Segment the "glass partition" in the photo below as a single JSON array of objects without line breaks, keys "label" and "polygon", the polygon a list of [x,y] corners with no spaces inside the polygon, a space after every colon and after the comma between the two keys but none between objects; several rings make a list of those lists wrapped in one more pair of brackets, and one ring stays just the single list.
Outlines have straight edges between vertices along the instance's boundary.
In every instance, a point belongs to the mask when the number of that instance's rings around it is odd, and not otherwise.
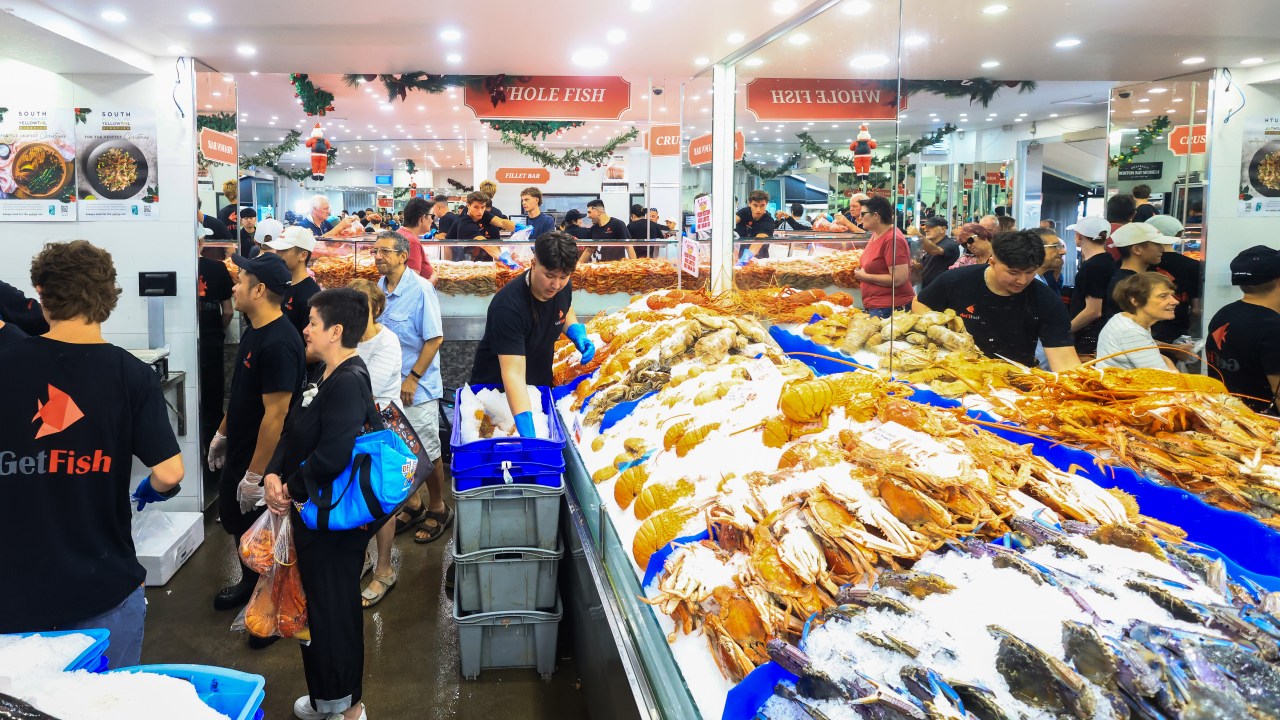
[{"label": "glass partition", "polygon": [[197,191],[203,214],[222,220],[231,238],[236,238],[238,226],[227,206],[236,207],[239,202],[238,158],[233,150],[234,146],[217,140],[224,135],[235,139],[238,135],[238,109],[236,83],[233,76],[216,71],[204,64],[196,62],[196,126],[199,141],[201,135],[210,142],[217,143],[216,147],[224,150],[220,153],[213,147],[207,155],[203,150],[205,141],[200,141],[197,151]]}]

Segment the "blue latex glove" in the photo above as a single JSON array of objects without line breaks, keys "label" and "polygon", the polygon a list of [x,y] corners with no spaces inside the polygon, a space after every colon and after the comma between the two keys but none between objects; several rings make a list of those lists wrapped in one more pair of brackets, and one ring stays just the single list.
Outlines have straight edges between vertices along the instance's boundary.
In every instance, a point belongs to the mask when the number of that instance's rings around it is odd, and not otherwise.
[{"label": "blue latex glove", "polygon": [[584,326],[580,323],[575,323],[566,328],[564,333],[581,353],[581,358],[580,363],[585,365],[591,362],[594,357],[595,351],[595,346],[588,337]]},{"label": "blue latex glove", "polygon": [[736,265],[738,267],[742,267],[751,262],[754,258],[754,253],[748,248],[744,248],[741,256]]},{"label": "blue latex glove", "polygon": [[518,433],[523,438],[536,438],[536,434],[533,422],[532,411],[526,411],[516,415],[514,419]]},{"label": "blue latex glove", "polygon": [[503,250],[499,257],[499,261],[501,262],[511,269],[518,269],[519,265],[512,258],[509,251]]},{"label": "blue latex glove", "polygon": [[161,502],[168,500],[177,495],[179,491],[178,485],[164,493],[158,491],[151,485],[151,476],[147,475],[138,485],[131,497],[132,500],[137,502],[137,510],[142,511],[145,506],[150,503]]}]

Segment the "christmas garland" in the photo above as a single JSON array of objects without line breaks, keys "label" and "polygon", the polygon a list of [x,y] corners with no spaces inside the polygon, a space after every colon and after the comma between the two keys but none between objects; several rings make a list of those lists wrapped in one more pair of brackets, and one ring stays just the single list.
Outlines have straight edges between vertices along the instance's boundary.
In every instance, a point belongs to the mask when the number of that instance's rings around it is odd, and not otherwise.
[{"label": "christmas garland", "polygon": [[[279,163],[282,157],[300,146],[301,133],[297,130],[291,130],[279,145],[268,146],[251,156],[239,156],[239,168],[262,167],[270,170],[278,176],[300,182],[311,176],[310,166],[297,170],[285,170]],[[330,164],[336,160],[337,150],[331,143],[326,155]]]},{"label": "christmas garland", "polygon": [[[938,143],[948,135],[958,131],[957,126],[948,123],[928,136],[917,140],[907,146],[898,148],[896,152],[873,159],[872,165],[878,167],[894,162],[901,162],[908,156],[919,152],[925,148]],[[813,157],[826,162],[835,167],[853,167],[852,156],[842,154],[838,151],[824,148],[805,131],[795,135],[800,140],[803,151]]]},{"label": "christmas garland", "polygon": [[776,170],[770,170],[753,162],[744,159],[738,161],[737,165],[750,175],[765,180],[769,180],[789,174],[798,166],[802,156],[798,153],[792,153]]},{"label": "christmas garland", "polygon": [[1020,93],[1031,93],[1038,87],[1036,81],[995,81],[979,77],[966,80],[903,80],[905,94],[909,96],[924,92],[949,98],[968,98],[971,105],[977,103],[986,108],[998,93],[1005,88],[1017,88]]},{"label": "christmas garland", "polygon": [[393,196],[395,199],[399,199],[409,194],[411,189],[407,187],[401,188],[393,188]]},{"label": "christmas garland", "polygon": [[474,186],[468,186],[452,178],[448,178],[447,183],[452,187],[458,191],[468,193],[474,190]]},{"label": "christmas garland", "polygon": [[1171,124],[1167,115],[1156,116],[1148,125],[1138,130],[1138,136],[1133,145],[1109,159],[1109,165],[1117,168],[1126,166],[1134,161],[1136,157],[1144,153],[1153,143],[1156,137],[1165,133],[1169,128]]},{"label": "christmas garland", "polygon": [[840,167],[853,167],[852,156],[841,154],[837,151],[824,148],[806,132],[800,132],[795,136],[800,140],[803,151],[814,158],[829,163],[833,168]]},{"label": "christmas garland", "polygon": [[406,171],[409,175],[413,175],[416,171],[416,165],[415,161],[411,159],[406,159]]},{"label": "christmas garland", "polygon": [[219,132],[230,133],[236,132],[237,128],[237,123],[235,113],[224,112],[211,115],[196,115],[196,122],[197,129],[201,129],[208,128]]},{"label": "christmas garland", "polygon": [[290,80],[294,87],[294,97],[300,99],[304,112],[309,116],[324,116],[328,112],[333,110],[334,94],[318,87],[310,81],[307,74],[299,73],[291,73]]},{"label": "christmas garland", "polygon": [[[357,87],[364,82],[381,81],[387,94],[388,103],[398,99],[405,101],[410,91],[418,90],[431,94],[439,94],[451,88],[468,87],[483,89],[489,93],[492,104],[496,107],[507,99],[506,85],[509,79],[505,74],[491,75],[434,75],[421,71],[399,74],[343,74],[343,82],[351,87]],[[528,76],[512,77],[515,82],[521,83],[529,81]]]},{"label": "christmas garland", "polygon": [[509,133],[529,137],[536,140],[545,138],[565,130],[584,126],[585,122],[577,121],[537,121],[515,120],[481,120],[482,123],[501,133]]},{"label": "christmas garland", "polygon": [[627,133],[617,136],[600,148],[582,150],[570,149],[559,155],[545,151],[525,141],[523,137],[507,132],[501,134],[502,142],[510,146],[518,152],[538,162],[543,167],[570,170],[580,169],[584,165],[594,165],[598,167],[611,157],[615,150],[620,146],[639,137],[639,130],[633,127]]}]

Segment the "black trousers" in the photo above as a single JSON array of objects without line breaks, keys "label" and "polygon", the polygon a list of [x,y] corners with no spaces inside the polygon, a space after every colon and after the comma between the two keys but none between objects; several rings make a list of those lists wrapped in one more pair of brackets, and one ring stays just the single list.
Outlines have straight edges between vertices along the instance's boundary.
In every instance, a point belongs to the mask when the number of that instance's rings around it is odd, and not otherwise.
[{"label": "black trousers", "polygon": [[364,661],[364,616],[360,596],[360,579],[367,546],[377,527],[336,532],[309,530],[295,510],[291,515],[297,551],[297,563],[307,601],[308,623],[311,635],[311,644],[301,646],[305,678],[314,709],[330,713],[341,712],[361,702]]},{"label": "black trousers", "polygon": [[200,435],[202,451],[207,447],[222,419],[225,394],[225,372],[223,354],[224,335],[206,334],[199,337],[198,360],[200,377],[199,384],[199,405]]}]

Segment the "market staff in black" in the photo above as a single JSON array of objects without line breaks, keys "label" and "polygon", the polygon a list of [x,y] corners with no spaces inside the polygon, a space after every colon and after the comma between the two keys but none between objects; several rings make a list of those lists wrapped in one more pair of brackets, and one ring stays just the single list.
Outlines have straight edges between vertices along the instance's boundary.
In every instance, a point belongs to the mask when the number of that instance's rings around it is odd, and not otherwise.
[{"label": "market staff in black", "polygon": [[1209,324],[1206,351],[1208,361],[1221,372],[1228,391],[1243,396],[1243,401],[1256,411],[1275,415],[1280,407],[1277,397],[1280,392],[1280,250],[1258,245],[1241,252],[1230,264],[1232,283],[1242,290],[1243,298],[1225,306],[1214,315]]},{"label": "market staff in black", "polygon": [[[505,217],[493,213],[490,208],[491,200],[490,196],[480,191],[476,191],[468,194],[466,201],[466,213],[460,216],[450,229],[447,235],[448,240],[473,240],[488,241],[502,230],[511,231],[515,228],[514,223]],[[496,259],[501,253],[501,249],[496,246],[487,245],[467,249],[473,260],[482,261]],[[490,228],[495,235],[490,236]]]},{"label": "market staff in black", "polygon": [[[596,241],[605,241],[609,242],[624,241],[632,239],[626,224],[621,219],[609,217],[602,199],[597,198],[590,201],[587,206],[587,213],[593,224],[589,231],[589,239]],[[612,261],[627,258],[634,259],[636,256],[634,247],[616,247],[597,247],[594,251],[588,250],[583,251],[579,262],[596,261]]]},{"label": "market staff in black", "polygon": [[30,278],[51,327],[46,333],[0,349],[0,485],[0,565],[4,570],[5,592],[0,593],[0,633],[105,628],[111,632],[106,654],[113,668],[137,664],[142,649],[146,608],[142,584],[147,573],[138,561],[131,533],[130,491],[134,456],[151,471],[132,491],[138,507],[173,498],[184,475],[183,463],[155,369],[102,338],[102,325],[116,307],[121,292],[111,254],[83,240],[47,244],[31,263]]},{"label": "market staff in black", "polygon": [[[754,190],[747,197],[747,207],[737,210],[735,231],[740,238],[770,238],[777,229],[777,222],[767,209],[770,198],[769,194],[762,190]],[[769,245],[761,243],[752,243],[742,254],[738,264],[744,264],[757,257],[762,258],[769,258]]]},{"label": "market staff in black", "polygon": [[532,267],[495,294],[489,306],[485,331],[476,351],[470,384],[502,385],[521,437],[535,437],[527,389],[528,385],[548,387],[553,385],[553,357],[556,340],[563,333],[581,353],[581,363],[590,364],[595,354],[595,347],[573,310],[571,276],[578,262],[578,251],[575,239],[564,232],[545,233],[535,241]]},{"label": "market staff in black", "polygon": [[282,298],[281,309],[290,322],[297,330],[300,338],[309,321],[309,299],[321,291],[319,284],[307,271],[316,242],[316,238],[309,229],[301,226],[291,226],[284,229],[280,237],[265,243],[265,247],[283,259],[290,274],[290,282]]},{"label": "market staff in black", "polygon": [[[667,228],[649,219],[647,210],[642,204],[632,204],[630,211],[631,222],[627,226],[628,233],[633,240],[661,240],[667,237]],[[637,251],[637,257],[655,257],[656,247],[646,247]]]},{"label": "market staff in black", "polygon": [[40,335],[49,331],[49,325],[42,311],[41,305],[38,300],[28,297],[15,287],[0,280],[0,319],[14,325],[28,335]]},{"label": "market staff in black", "polygon": [[979,349],[989,357],[1001,356],[1028,366],[1034,365],[1037,340],[1041,341],[1051,370],[1057,373],[1077,366],[1080,362],[1073,344],[1067,310],[1060,297],[1044,283],[1036,280],[1038,270],[1044,262],[1045,248],[1040,235],[1033,231],[1016,231],[998,234],[992,241],[992,255],[987,264],[970,265],[945,272],[915,298],[912,309],[916,314],[951,309],[964,320],[966,329],[973,337]]},{"label": "market staff in black", "polygon": [[577,240],[590,239],[590,229],[582,226],[582,220],[584,216],[580,210],[574,208],[567,211],[563,218],[563,224],[562,231],[567,233]]}]

